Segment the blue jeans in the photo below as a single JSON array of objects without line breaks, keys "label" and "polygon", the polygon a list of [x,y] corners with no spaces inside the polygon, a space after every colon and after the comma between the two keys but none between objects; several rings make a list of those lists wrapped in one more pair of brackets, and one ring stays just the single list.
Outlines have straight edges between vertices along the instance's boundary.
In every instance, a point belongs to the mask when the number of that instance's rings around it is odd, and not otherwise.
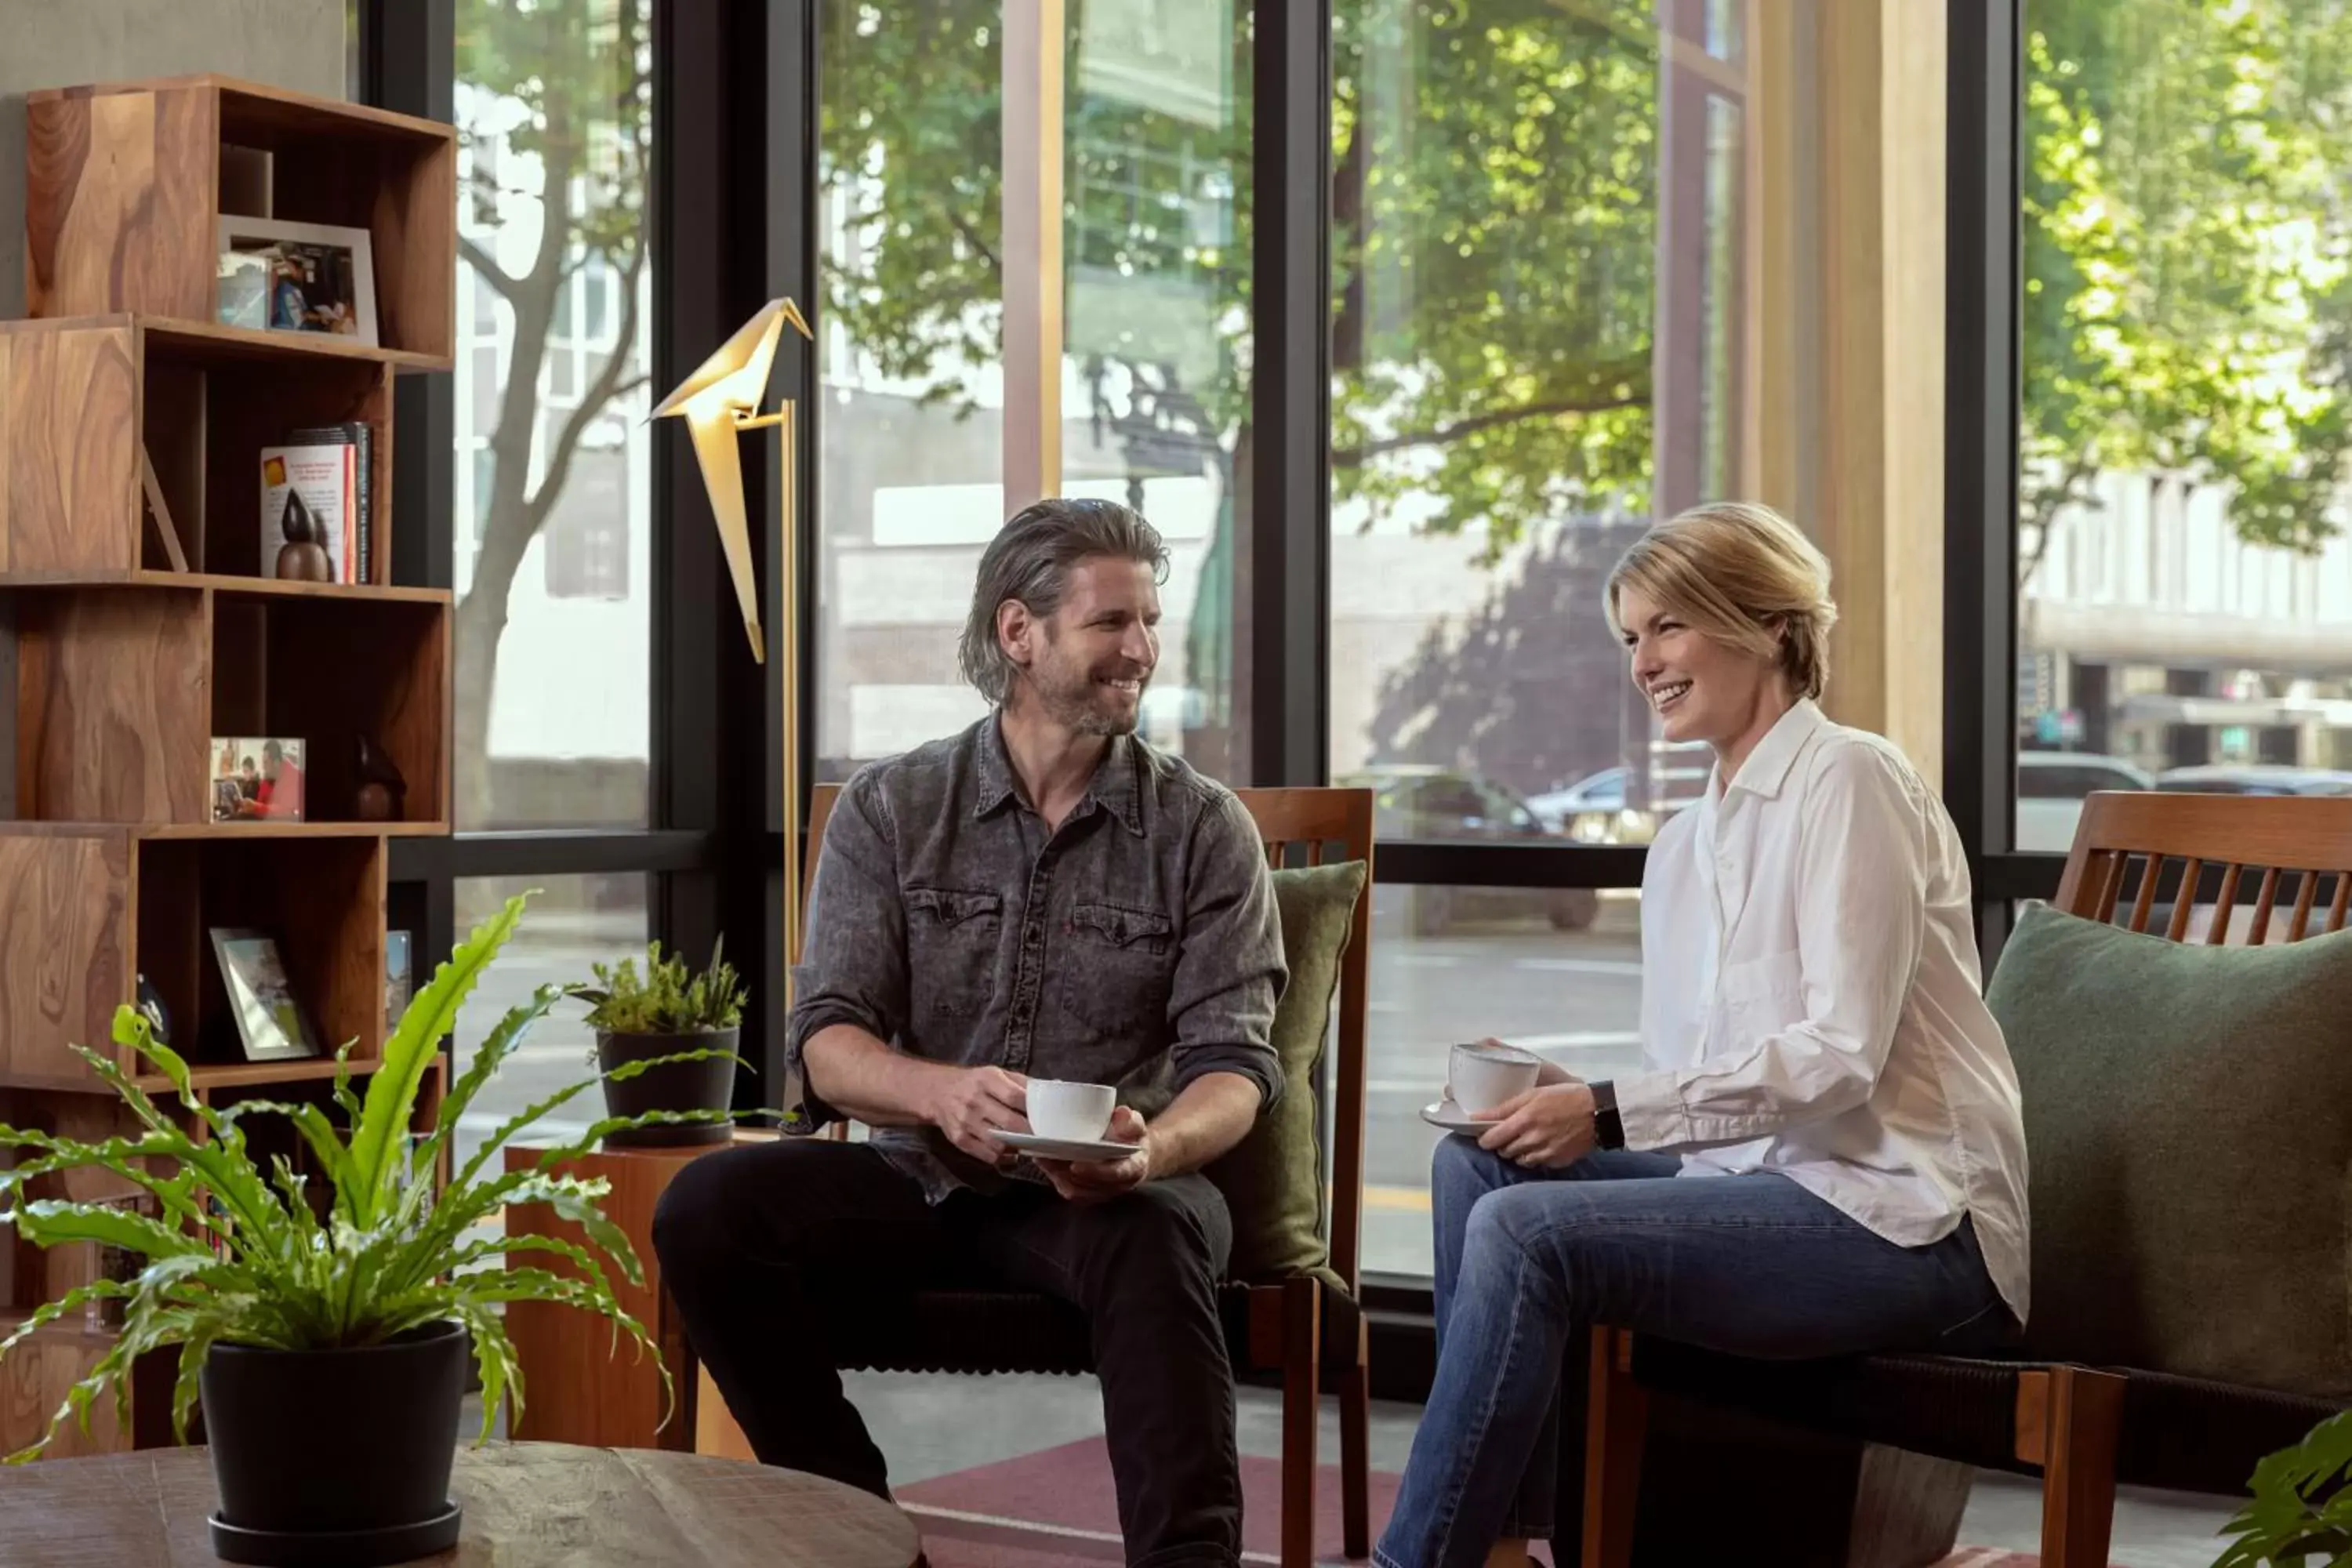
[{"label": "blue jeans", "polygon": [[1563,1356],[1582,1353],[1581,1332],[1599,1323],[1759,1359],[1805,1359],[1893,1349],[1979,1352],[2013,1335],[2016,1324],[1990,1279],[1970,1224],[1932,1245],[1910,1249],[1885,1240],[1780,1174],[1680,1178],[1675,1155],[1601,1151],[1564,1170],[1525,1170],[1457,1135],[1442,1140],[1433,1159],[1438,1368],[1391,1517],[1374,1553],[1382,1568],[1477,1566],[1498,1538],[1552,1538]]}]

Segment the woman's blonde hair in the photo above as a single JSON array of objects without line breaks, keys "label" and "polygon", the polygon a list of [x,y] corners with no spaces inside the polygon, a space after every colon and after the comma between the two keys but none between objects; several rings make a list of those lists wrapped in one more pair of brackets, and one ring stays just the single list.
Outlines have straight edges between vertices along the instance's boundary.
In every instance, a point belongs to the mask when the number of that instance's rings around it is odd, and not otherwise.
[{"label": "woman's blonde hair", "polygon": [[1711,639],[1776,662],[1800,697],[1818,699],[1829,674],[1828,635],[1838,616],[1829,593],[1831,573],[1827,559],[1796,527],[1768,506],[1725,500],[1696,507],[1647,531],[1619,560],[1604,587],[1605,612],[1613,633],[1624,635],[1618,613],[1621,591],[1631,586]]}]

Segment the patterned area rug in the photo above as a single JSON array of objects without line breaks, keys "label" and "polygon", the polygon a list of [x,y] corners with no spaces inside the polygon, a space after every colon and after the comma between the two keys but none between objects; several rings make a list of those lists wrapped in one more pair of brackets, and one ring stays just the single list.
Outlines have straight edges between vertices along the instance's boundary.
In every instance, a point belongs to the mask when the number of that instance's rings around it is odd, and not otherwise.
[{"label": "patterned area rug", "polygon": [[[1086,1568],[1123,1562],[1112,1477],[1104,1443],[1096,1437],[898,1488],[898,1500],[918,1521],[931,1568]],[[1270,1458],[1244,1458],[1244,1561],[1270,1564],[1278,1563],[1280,1466]],[[1343,1563],[1338,1469],[1326,1464],[1318,1484],[1317,1539],[1318,1563]],[[1938,1568],[2038,1568],[2035,1554],[1963,1547]],[[1375,1536],[1393,1506],[1399,1478],[1378,1470],[1370,1477],[1371,1521]]]}]

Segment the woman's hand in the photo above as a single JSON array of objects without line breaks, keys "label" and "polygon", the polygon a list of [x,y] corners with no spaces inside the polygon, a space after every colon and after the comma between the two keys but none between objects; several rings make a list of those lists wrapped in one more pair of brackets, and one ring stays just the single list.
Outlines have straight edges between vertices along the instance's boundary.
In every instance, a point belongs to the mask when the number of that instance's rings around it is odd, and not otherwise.
[{"label": "woman's hand", "polygon": [[1575,1163],[1597,1148],[1592,1091],[1584,1083],[1573,1081],[1540,1085],[1508,1100],[1495,1111],[1495,1124],[1480,1135],[1480,1146],[1525,1167],[1560,1168]]}]

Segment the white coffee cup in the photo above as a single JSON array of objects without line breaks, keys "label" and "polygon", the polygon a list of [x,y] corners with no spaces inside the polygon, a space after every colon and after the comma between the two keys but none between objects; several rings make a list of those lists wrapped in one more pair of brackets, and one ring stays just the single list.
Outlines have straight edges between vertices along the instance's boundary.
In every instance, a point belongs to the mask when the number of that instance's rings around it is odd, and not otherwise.
[{"label": "white coffee cup", "polygon": [[1026,1085],[1026,1112],[1032,1131],[1043,1137],[1076,1142],[1093,1142],[1104,1139],[1116,1107],[1115,1086],[1076,1081],[1031,1079]]},{"label": "white coffee cup", "polygon": [[1449,1060],[1449,1083],[1454,1101],[1461,1110],[1475,1115],[1490,1111],[1537,1084],[1542,1059],[1517,1047],[1475,1042],[1454,1045]]}]

